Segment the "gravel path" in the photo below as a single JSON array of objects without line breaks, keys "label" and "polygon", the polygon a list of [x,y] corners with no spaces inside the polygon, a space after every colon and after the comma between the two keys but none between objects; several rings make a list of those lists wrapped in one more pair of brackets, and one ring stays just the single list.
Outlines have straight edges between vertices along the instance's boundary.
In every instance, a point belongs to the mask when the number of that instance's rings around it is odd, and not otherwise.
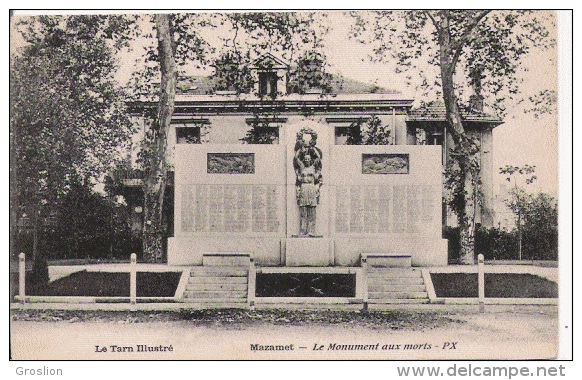
[{"label": "gravel path", "polygon": [[[393,310],[362,313],[357,311],[247,310],[178,311],[164,312],[24,310],[12,310],[11,347],[13,359],[102,359],[107,360],[154,359],[342,359],[536,359],[557,357],[558,329],[557,307],[531,307],[476,314],[469,308],[430,310]],[[140,352],[144,348],[152,351]]]}]

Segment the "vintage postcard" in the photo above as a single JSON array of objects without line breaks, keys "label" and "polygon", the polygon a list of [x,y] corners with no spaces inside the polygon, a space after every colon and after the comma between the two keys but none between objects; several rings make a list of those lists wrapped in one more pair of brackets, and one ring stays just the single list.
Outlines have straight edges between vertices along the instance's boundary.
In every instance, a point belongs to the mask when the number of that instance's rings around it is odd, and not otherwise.
[{"label": "vintage postcard", "polygon": [[[558,82],[571,83],[567,54],[559,57],[571,44],[571,15],[568,11],[448,10],[391,11],[165,12],[12,12],[10,20],[10,279],[10,357],[23,374],[60,375],[57,361],[43,366],[23,361],[58,360],[531,360],[571,358],[571,250],[557,242],[572,231],[565,218],[571,195],[559,182],[559,135],[567,137],[572,126],[557,121],[572,110],[566,94],[558,93]],[[474,366],[449,368],[447,375],[477,374]],[[533,366],[518,369],[519,375],[545,375]],[[399,376],[419,368],[399,367]],[[542,371],[564,371],[557,365]]]}]

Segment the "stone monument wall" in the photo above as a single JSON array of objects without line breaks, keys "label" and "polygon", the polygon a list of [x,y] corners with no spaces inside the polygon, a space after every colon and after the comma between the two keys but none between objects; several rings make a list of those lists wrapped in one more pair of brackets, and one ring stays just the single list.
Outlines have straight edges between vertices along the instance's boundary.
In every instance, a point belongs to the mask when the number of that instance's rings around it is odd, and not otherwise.
[{"label": "stone monument wall", "polygon": [[285,180],[284,147],[277,145],[205,145],[177,145],[175,165],[175,236],[169,239],[168,262],[174,265],[201,265],[203,252],[252,252],[258,263],[266,265],[277,265],[281,262],[280,251],[281,237],[285,236],[286,227],[285,210]]},{"label": "stone monument wall", "polygon": [[[168,263],[172,265],[201,265],[204,252],[250,252],[259,265],[318,266],[359,266],[361,253],[383,253],[410,254],[414,266],[447,265],[447,241],[442,238],[442,180],[441,147],[400,145],[380,146],[357,146],[333,145],[333,128],[324,123],[312,120],[294,120],[281,129],[279,145],[207,144],[181,144],[175,146],[175,195],[174,214],[175,236],[168,241]],[[314,236],[299,236],[300,208],[297,201],[296,173],[293,164],[297,132],[308,129],[317,133],[317,146],[322,152],[322,183]]]},{"label": "stone monument wall", "polygon": [[447,265],[447,247],[446,240],[442,239],[442,181],[441,146],[352,146],[338,145],[331,148],[330,187],[332,203],[331,207],[330,236],[334,243],[334,265],[358,265],[361,253],[385,252],[411,254],[413,265]]}]

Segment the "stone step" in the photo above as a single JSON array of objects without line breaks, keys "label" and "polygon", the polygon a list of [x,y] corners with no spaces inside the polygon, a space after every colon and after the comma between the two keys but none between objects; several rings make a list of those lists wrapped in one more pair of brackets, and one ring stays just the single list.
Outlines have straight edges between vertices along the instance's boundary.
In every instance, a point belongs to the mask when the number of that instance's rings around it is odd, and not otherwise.
[{"label": "stone step", "polygon": [[400,285],[388,285],[373,283],[368,285],[369,292],[426,292],[426,288],[425,285],[406,285],[408,284]]},{"label": "stone step", "polygon": [[368,292],[368,299],[415,299],[428,298],[428,294],[426,291],[422,292],[392,292],[386,291],[388,292]]},{"label": "stone step", "polygon": [[390,268],[411,268],[411,254],[403,253],[394,253],[381,252],[377,253],[362,253],[362,259],[366,258],[368,263],[369,267]]},{"label": "stone step", "polygon": [[194,283],[196,284],[189,283],[186,288],[186,291],[232,291],[247,292],[247,284],[245,283],[238,284],[218,283]]},{"label": "stone step", "polygon": [[248,294],[246,291],[188,291],[188,290],[184,292],[184,298],[192,299],[196,298],[209,299],[217,298],[215,299],[240,299],[238,298],[246,299]]},{"label": "stone step", "polygon": [[211,266],[230,267],[235,266],[248,268],[250,264],[250,254],[246,253],[204,253],[203,256],[203,266]]},{"label": "stone step", "polygon": [[181,302],[194,303],[217,304],[223,304],[223,308],[225,304],[239,304],[246,303],[246,298],[184,298]]},{"label": "stone step", "polygon": [[410,277],[417,277],[422,278],[422,272],[417,269],[407,269],[385,268],[380,269],[378,268],[369,268],[367,272],[369,278],[370,277],[395,278]]},{"label": "stone step", "polygon": [[386,285],[384,286],[393,285],[424,285],[424,281],[422,277],[397,277],[393,278],[373,277],[368,278],[368,284]]},{"label": "stone step", "polygon": [[371,304],[426,304],[430,302],[428,298],[426,299],[369,299],[368,303]]},{"label": "stone step", "polygon": [[208,277],[221,277],[219,276],[228,277],[246,277],[248,274],[248,269],[235,268],[223,267],[195,267],[191,269],[190,276],[193,277],[199,277],[203,276]]},{"label": "stone step", "polygon": [[191,276],[188,283],[191,284],[247,284],[248,280],[246,276],[242,277],[229,277],[219,276],[221,277],[215,276],[205,276],[193,277]]}]

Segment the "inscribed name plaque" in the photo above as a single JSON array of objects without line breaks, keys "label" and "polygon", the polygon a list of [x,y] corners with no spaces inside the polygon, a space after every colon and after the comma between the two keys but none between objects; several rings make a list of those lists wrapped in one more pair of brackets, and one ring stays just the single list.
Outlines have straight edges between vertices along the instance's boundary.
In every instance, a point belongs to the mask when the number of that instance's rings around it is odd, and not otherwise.
[{"label": "inscribed name plaque", "polygon": [[277,233],[281,224],[280,217],[280,191],[276,185],[189,185],[184,187],[182,194],[182,208],[181,212],[182,226],[182,231],[204,233],[210,232],[259,233]]},{"label": "inscribed name plaque", "polygon": [[338,186],[336,192],[335,229],[336,234],[349,233],[363,234],[384,233],[419,233],[423,225],[427,225],[433,222],[436,207],[433,187],[419,185],[395,186],[369,185],[367,186]]},{"label": "inscribed name plaque", "polygon": [[409,174],[409,154],[364,154],[362,156],[362,174]]},{"label": "inscribed name plaque", "polygon": [[255,174],[255,157],[254,153],[207,153],[207,173],[212,174]]}]

